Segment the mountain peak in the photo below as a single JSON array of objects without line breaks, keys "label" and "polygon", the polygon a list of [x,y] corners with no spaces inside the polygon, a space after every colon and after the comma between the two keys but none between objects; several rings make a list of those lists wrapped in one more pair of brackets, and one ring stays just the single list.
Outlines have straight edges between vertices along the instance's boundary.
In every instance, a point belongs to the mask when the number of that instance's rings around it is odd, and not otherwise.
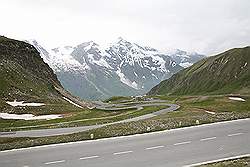
[{"label": "mountain peak", "polygon": [[117,40],[118,41],[120,41],[125,40],[121,37],[118,37]]},{"label": "mountain peak", "polygon": [[128,41],[121,37],[118,37],[116,41],[114,42],[117,44],[130,44],[132,43]]},{"label": "mountain peak", "polygon": [[98,44],[93,41],[87,41],[89,42],[84,42],[77,46],[86,47],[99,46]]}]

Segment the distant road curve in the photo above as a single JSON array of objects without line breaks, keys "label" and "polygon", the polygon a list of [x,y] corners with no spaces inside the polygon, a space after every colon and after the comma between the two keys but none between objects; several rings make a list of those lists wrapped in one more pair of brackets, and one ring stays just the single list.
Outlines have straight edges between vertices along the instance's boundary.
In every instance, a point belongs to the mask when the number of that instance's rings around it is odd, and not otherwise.
[{"label": "distant road curve", "polygon": [[[135,121],[144,120],[164,113],[171,112],[177,110],[180,106],[176,104],[170,104],[166,103],[169,101],[159,100],[153,100],[151,101],[139,103],[132,102],[128,103],[116,104],[110,104],[99,102],[98,106],[96,108],[104,110],[118,110],[136,108],[139,110],[143,109],[143,107],[150,106],[169,106],[168,108],[162,109],[152,113],[132,118],[110,123],[98,125],[82,126],[78,127],[62,128],[48,129],[30,130],[11,132],[0,132],[0,137],[41,137],[50,136],[63,135],[81,132],[106,126],[118,123],[122,123]],[[130,106],[134,104],[136,105],[132,106]]]}]

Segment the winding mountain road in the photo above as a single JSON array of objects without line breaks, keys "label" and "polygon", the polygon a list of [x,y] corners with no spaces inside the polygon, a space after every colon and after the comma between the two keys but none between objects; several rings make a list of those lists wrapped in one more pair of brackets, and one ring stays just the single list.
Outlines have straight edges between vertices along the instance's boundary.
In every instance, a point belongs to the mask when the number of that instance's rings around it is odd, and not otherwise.
[{"label": "winding mountain road", "polygon": [[142,110],[144,108],[142,107],[151,106],[169,106],[168,108],[162,109],[158,111],[140,116],[115,122],[97,125],[85,126],[78,127],[62,128],[49,129],[29,130],[22,131],[8,132],[0,132],[0,137],[41,137],[50,136],[63,135],[81,132],[106,126],[118,123],[137,121],[147,119],[167,112],[171,112],[176,110],[181,106],[174,104],[170,104],[166,103],[169,101],[159,100],[151,100],[153,101],[149,101],[145,104],[146,103],[138,103],[132,102],[128,103],[116,104],[110,104],[99,102],[97,107],[96,108],[104,110],[117,110],[132,109],[134,108],[138,110]]}]

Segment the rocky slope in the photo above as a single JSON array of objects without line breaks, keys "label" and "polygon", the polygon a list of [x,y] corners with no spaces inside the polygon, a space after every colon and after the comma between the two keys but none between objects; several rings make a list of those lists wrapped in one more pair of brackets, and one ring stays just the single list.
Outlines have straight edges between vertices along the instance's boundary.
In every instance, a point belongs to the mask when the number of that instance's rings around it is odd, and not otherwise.
[{"label": "rocky slope", "polygon": [[0,111],[2,112],[6,110],[6,106],[7,108],[11,107],[5,104],[8,101],[12,101],[16,100],[18,101],[51,103],[55,102],[60,103],[68,103],[64,98],[66,97],[79,104],[84,105],[84,103],[79,101],[78,99],[70,95],[62,86],[58,80],[52,69],[44,62],[36,48],[31,45],[24,42],[15,40],[0,36],[0,101]]},{"label": "rocky slope", "polygon": [[192,66],[181,71],[172,76],[170,79],[162,81],[162,82],[153,88],[151,90],[148,94],[151,95],[170,95],[168,94],[177,95],[188,95],[211,94],[246,93],[250,93],[250,47],[243,48],[238,48],[232,49],[220,54],[202,60],[196,63]]}]

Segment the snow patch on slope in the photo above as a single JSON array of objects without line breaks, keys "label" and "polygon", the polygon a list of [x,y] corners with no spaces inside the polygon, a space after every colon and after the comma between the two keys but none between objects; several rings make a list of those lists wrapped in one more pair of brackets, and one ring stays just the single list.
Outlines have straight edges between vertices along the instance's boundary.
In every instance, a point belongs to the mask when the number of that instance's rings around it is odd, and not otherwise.
[{"label": "snow patch on slope", "polygon": [[95,60],[94,57],[94,55],[93,54],[89,54],[88,56],[90,63],[95,64],[99,66],[105,67],[109,69],[114,69],[107,63],[106,59],[105,61],[103,57],[102,56],[99,60]]},{"label": "snow patch on slope", "polygon": [[185,68],[189,67],[193,65],[193,63],[185,62],[184,63],[180,63],[179,65]]},{"label": "snow patch on slope", "polygon": [[238,97],[229,97],[230,100],[241,101],[245,102],[246,100],[242,98]]},{"label": "snow patch on slope", "polygon": [[53,119],[62,118],[62,115],[47,115],[35,116],[32,114],[14,114],[4,113],[0,113],[0,118],[5,119],[11,119],[26,120],[37,120],[44,119],[49,120]]},{"label": "snow patch on slope", "polygon": [[76,71],[82,73],[83,73],[90,68],[85,64],[82,64],[72,57],[71,54],[74,50],[75,48],[71,46],[67,46],[55,48],[50,50],[45,50],[43,46],[39,45],[39,43],[35,40],[28,40],[30,41],[25,41],[27,42],[34,46],[37,49],[45,63],[46,63],[52,68],[54,72],[58,72],[65,71],[65,72],[70,71],[74,72]]},{"label": "snow patch on slope", "polygon": [[46,105],[43,103],[24,103],[24,101],[21,101],[19,102],[15,100],[13,102],[7,101],[6,103],[14,107],[19,106],[32,106],[36,107]]},{"label": "snow patch on slope", "polygon": [[80,108],[84,108],[83,107],[75,103],[69,99],[65,97],[62,98],[64,99],[70,103]]},{"label": "snow patch on slope", "polygon": [[134,80],[133,82],[126,78],[124,74],[122,73],[120,69],[119,68],[116,72],[116,73],[119,77],[121,82],[133,88],[138,90],[139,88],[138,89],[138,85]]},{"label": "snow patch on slope", "polygon": [[51,67],[55,72],[60,72],[61,70],[66,71],[74,71],[83,72],[90,68],[84,63],[82,64],[75,59],[73,57],[71,54],[73,52],[74,48],[69,46],[67,47],[61,47],[52,49],[51,54],[50,52],[51,57],[50,61]]}]

